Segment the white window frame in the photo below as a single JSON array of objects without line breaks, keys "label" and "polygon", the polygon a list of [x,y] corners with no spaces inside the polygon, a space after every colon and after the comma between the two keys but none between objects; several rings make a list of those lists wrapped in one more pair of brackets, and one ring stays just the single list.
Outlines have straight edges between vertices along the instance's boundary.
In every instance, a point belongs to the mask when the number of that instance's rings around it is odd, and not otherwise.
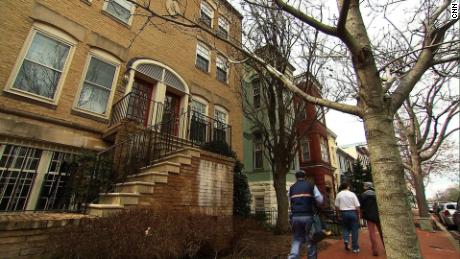
[{"label": "white window frame", "polygon": [[[261,133],[259,132],[257,132],[253,134],[254,138],[253,139],[253,162],[254,160],[253,167],[255,169],[263,169],[264,167],[264,156],[263,151],[264,153],[263,137]],[[256,152],[257,152],[260,151],[261,153],[261,167],[257,167],[256,158]],[[260,143],[256,142],[256,134],[260,134]],[[257,149],[257,145],[260,144],[261,146],[261,150]]]},{"label": "white window frame", "polygon": [[[200,97],[196,96],[193,96],[192,98],[191,105],[192,105],[194,101],[195,102],[199,103],[205,106],[205,113],[202,113],[203,115],[208,116],[209,107],[208,102],[204,99]],[[193,110],[192,106],[191,108]]]},{"label": "white window frame", "polygon": [[[43,102],[48,104],[57,105],[61,94],[62,90],[73,56],[77,42],[73,37],[53,27],[40,23],[34,23],[25,41],[10,75],[4,89],[7,92],[33,99],[37,101]],[[30,48],[34,37],[38,32],[47,37],[65,44],[69,46],[69,51],[63,66],[59,80],[56,86],[56,89],[53,98],[49,98],[23,90],[14,88],[14,83],[18,75],[19,71]]]},{"label": "white window frame", "polygon": [[[310,141],[308,137],[303,137],[300,142],[301,155],[302,161],[306,162],[311,160],[311,156]],[[308,158],[307,158],[304,156],[305,152],[304,147],[304,145],[305,143],[308,149]]]},{"label": "white window frame", "polygon": [[[120,67],[121,61],[109,54],[97,49],[92,49],[89,54],[87,58],[80,82],[78,93],[74,98],[73,109],[77,111],[99,117],[107,119],[110,117],[113,101],[114,96],[116,89]],[[91,111],[78,107],[78,103],[80,99],[82,91],[91,60],[93,57],[111,65],[115,66],[115,71],[112,83],[110,90],[110,94],[106,106],[106,112],[102,114]]]},{"label": "white window frame", "polygon": [[[216,56],[216,79],[221,82],[228,83],[229,81],[229,73],[228,58],[223,55],[219,53]],[[221,81],[220,79],[217,79],[217,68],[219,68],[226,71],[226,77],[225,81]]]},{"label": "white window frame", "polygon": [[330,162],[329,153],[328,145],[327,140],[326,138],[321,136],[320,139],[320,149],[322,161],[329,163]]},{"label": "white window frame", "polygon": [[[127,25],[131,25],[134,15],[136,6],[132,3],[125,0],[104,0],[103,9],[103,11],[115,19],[115,20]],[[110,1],[112,1],[125,8],[125,9],[129,10],[131,15],[130,16],[127,22],[121,19],[108,11],[107,10],[108,5]]]},{"label": "white window frame", "polygon": [[223,17],[219,17],[218,22],[217,30],[218,28],[218,31],[221,27],[226,33],[227,37],[224,38],[228,39],[230,32],[230,24],[227,19]]},{"label": "white window frame", "polygon": [[216,115],[217,115],[217,112],[220,112],[225,114],[226,115],[225,117],[225,121],[220,121],[219,119],[219,121],[223,123],[228,124],[229,119],[229,115],[228,111],[224,108],[220,106],[217,106],[217,104],[214,108],[214,119],[217,120],[218,120]]},{"label": "white window frame", "polygon": [[213,7],[212,9],[211,5],[204,1],[201,1],[200,6],[200,19],[202,19],[201,12],[202,14],[202,12],[206,14],[210,17],[211,21],[210,27],[213,28],[214,12],[215,14]]},{"label": "white window frame", "polygon": [[[209,47],[205,44],[199,41],[198,41],[196,49],[195,65],[201,70],[197,63],[198,57],[199,56],[208,60],[208,64],[207,69],[205,72],[210,72],[211,55],[211,51]],[[203,50],[207,51],[206,55],[208,56],[206,57],[204,56],[205,54]],[[199,49],[202,48],[202,50]]]}]

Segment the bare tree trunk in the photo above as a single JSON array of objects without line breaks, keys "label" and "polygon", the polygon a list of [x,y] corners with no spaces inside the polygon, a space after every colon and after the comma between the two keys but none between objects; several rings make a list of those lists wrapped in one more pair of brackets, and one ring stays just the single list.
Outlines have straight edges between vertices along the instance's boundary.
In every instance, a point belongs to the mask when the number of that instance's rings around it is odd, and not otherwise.
[{"label": "bare tree trunk", "polygon": [[423,181],[423,172],[421,158],[418,151],[418,148],[413,135],[409,135],[408,141],[409,145],[409,148],[411,156],[410,156],[412,167],[410,172],[412,176],[414,182],[414,186],[416,194],[416,199],[418,207],[419,220],[420,228],[426,231],[431,231],[433,230],[427,203],[426,204],[425,187]]},{"label": "bare tree trunk", "polygon": [[277,216],[276,228],[275,230],[276,234],[280,234],[285,233],[289,231],[288,212],[288,207],[289,205],[287,192],[286,187],[286,179],[287,171],[281,161],[277,161],[275,164],[275,172],[273,172],[274,180],[274,186],[276,194],[277,202],[277,207],[278,211]]},{"label": "bare tree trunk", "polygon": [[415,172],[413,176],[416,194],[416,198],[420,217],[428,218],[430,217],[429,210],[429,209],[426,202],[425,189],[422,172],[420,167],[418,167],[418,172]]},{"label": "bare tree trunk", "polygon": [[377,112],[371,112],[367,111],[364,116],[364,122],[370,153],[370,157],[372,165],[372,173],[375,186],[385,244],[385,250],[389,259],[415,258],[422,258],[420,252],[419,245],[415,229],[411,207],[406,196],[407,191],[404,176],[404,169],[396,141],[392,116],[390,116],[383,111]]}]

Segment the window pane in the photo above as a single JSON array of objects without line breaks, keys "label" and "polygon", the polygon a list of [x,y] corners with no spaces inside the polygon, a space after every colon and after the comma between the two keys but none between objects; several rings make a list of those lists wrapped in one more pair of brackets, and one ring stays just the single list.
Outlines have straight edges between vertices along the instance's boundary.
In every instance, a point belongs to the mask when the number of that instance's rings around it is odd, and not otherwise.
[{"label": "window pane", "polygon": [[125,1],[111,1],[107,3],[107,6],[106,11],[108,12],[117,18],[126,23],[128,23],[131,16],[131,9],[128,5],[124,4],[128,2]]},{"label": "window pane", "polygon": [[204,58],[199,55],[197,55],[197,57],[196,64],[198,68],[206,72],[208,72],[209,62],[208,60]]},{"label": "window pane", "polygon": [[39,33],[36,33],[26,56],[27,59],[31,60],[36,62],[53,68],[62,71],[67,56],[70,48],[69,46],[57,41],[47,37]]},{"label": "window pane", "polygon": [[197,44],[197,54],[203,57],[204,58],[209,59],[209,49],[201,44]]},{"label": "window pane", "polygon": [[80,97],[78,104],[78,107],[83,109],[97,113],[106,114],[106,108],[110,93],[110,91],[87,83],[85,83],[81,92]]},{"label": "window pane", "polygon": [[193,111],[195,111],[202,114],[206,114],[206,105],[200,102],[193,100],[192,103],[191,107]]},{"label": "window pane", "polygon": [[227,82],[227,73],[226,71],[219,68],[217,68],[216,71],[216,76],[219,81],[223,82]]},{"label": "window pane", "polygon": [[61,74],[58,72],[46,67],[24,60],[13,86],[13,88],[19,89],[48,98],[53,99],[55,94],[56,88]]},{"label": "window pane", "polygon": [[85,80],[105,87],[105,88],[110,89],[112,88],[112,84],[116,68],[115,66],[111,65],[100,60],[96,58],[92,57],[90,63],[86,76]]}]

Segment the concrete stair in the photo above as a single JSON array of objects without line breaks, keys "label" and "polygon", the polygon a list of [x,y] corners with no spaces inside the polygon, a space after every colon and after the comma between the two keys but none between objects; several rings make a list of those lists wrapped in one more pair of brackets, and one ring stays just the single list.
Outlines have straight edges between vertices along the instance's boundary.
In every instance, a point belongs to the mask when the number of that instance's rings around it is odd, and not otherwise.
[{"label": "concrete stair", "polygon": [[154,190],[155,182],[139,181],[130,181],[132,182],[127,182],[119,183],[115,185],[115,192],[124,193],[132,193],[149,194],[153,194]]},{"label": "concrete stair", "polygon": [[99,200],[100,204],[104,204],[121,205],[134,205],[138,204],[139,199],[140,195],[139,193],[119,193],[113,192],[115,193],[101,193],[99,196]]},{"label": "concrete stair", "polygon": [[154,183],[167,183],[168,176],[168,172],[146,171],[148,172],[138,173],[140,174],[131,175],[127,177],[129,181],[138,181]]},{"label": "concrete stair", "polygon": [[200,150],[195,148],[184,148],[171,152],[169,155],[154,162],[154,164],[143,168],[141,168],[141,173],[128,176],[125,182],[115,184],[114,191],[109,193],[100,193],[98,204],[90,204],[88,207],[88,214],[103,217],[118,213],[125,209],[144,206],[147,207],[151,205],[149,202],[143,201],[146,199],[141,199],[143,196],[148,197],[154,195],[155,185],[160,184],[167,184],[169,174],[179,174],[182,165],[191,165],[193,157],[200,157]]},{"label": "concrete stair", "polygon": [[124,208],[124,206],[111,204],[89,204],[87,214],[95,216],[104,217],[106,217],[112,215],[112,214],[121,212]]},{"label": "concrete stair", "polygon": [[153,165],[142,168],[140,169],[144,172],[142,173],[153,172],[165,172],[179,174],[180,170],[180,163],[172,162],[168,161],[164,161],[162,162],[158,162]]}]

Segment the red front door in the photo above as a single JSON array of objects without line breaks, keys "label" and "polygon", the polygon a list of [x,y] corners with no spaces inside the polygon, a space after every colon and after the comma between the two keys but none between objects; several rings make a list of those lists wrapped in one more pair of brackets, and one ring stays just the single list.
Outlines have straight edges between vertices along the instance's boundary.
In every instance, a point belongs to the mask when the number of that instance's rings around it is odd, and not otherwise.
[{"label": "red front door", "polygon": [[142,122],[146,127],[149,121],[149,117],[152,101],[152,93],[153,87],[152,83],[145,82],[136,78],[133,84],[132,93],[132,97],[130,101],[130,105],[132,108],[132,113],[136,119]]},{"label": "red front door", "polygon": [[165,100],[164,105],[163,116],[162,123],[163,121],[163,126],[162,128],[163,132],[174,135],[174,136],[178,136],[179,120],[180,98],[179,96],[169,92],[166,92]]}]

